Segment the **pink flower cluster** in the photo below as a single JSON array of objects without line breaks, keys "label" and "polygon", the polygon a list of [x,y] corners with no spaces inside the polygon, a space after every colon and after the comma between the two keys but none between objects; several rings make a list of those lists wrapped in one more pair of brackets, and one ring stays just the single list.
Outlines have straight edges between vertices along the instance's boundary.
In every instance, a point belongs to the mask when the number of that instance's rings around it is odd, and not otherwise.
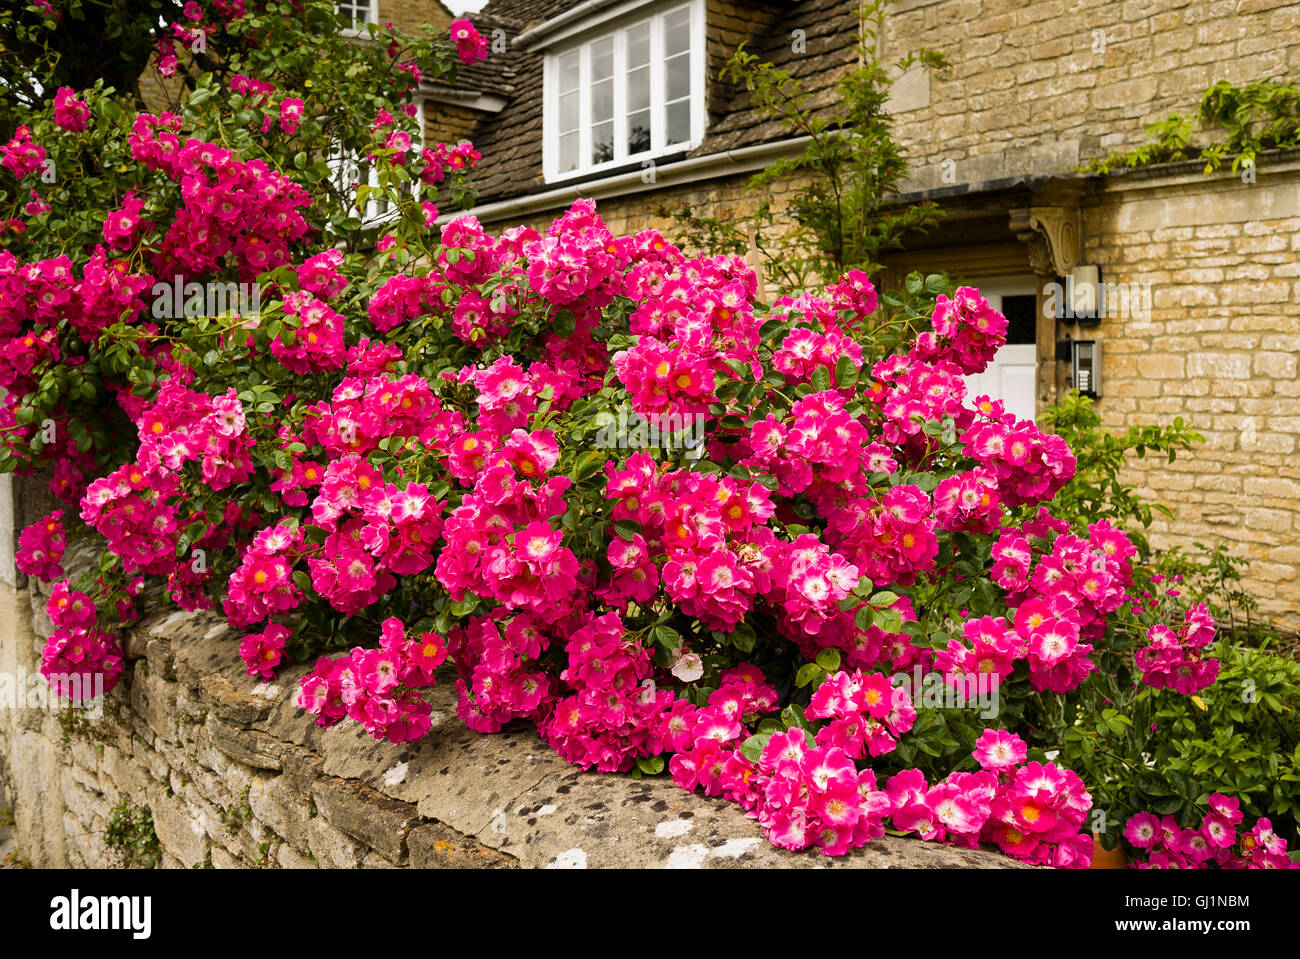
[{"label": "pink flower cluster", "polygon": [[805,714],[808,718],[830,720],[815,736],[818,746],[840,748],[852,759],[864,759],[868,754],[874,758],[891,752],[897,747],[897,739],[912,728],[917,716],[910,695],[901,687],[893,686],[883,674],[839,671],[828,676],[813,694]]},{"label": "pink flower cluster", "polygon": [[380,648],[374,649],[354,648],[348,655],[334,659],[321,657],[311,672],[300,681],[298,705],[316,718],[319,725],[329,727],[346,717],[357,720],[373,738],[399,743],[413,741],[425,735],[431,727],[431,706],[421,698],[419,690],[436,684],[436,670],[446,659],[447,647],[442,637],[432,632],[423,633],[417,638],[408,637],[404,623],[395,616],[381,623]]},{"label": "pink flower cluster", "polygon": [[422,169],[420,175],[424,183],[431,187],[436,187],[449,175],[463,175],[476,169],[481,158],[480,154],[469,141],[462,141],[452,146],[442,142],[432,149],[424,148],[421,152]]},{"label": "pink flower cluster", "polygon": [[112,552],[120,558],[126,571],[166,575],[174,565],[178,524],[174,502],[181,491],[177,477],[166,470],[147,471],[135,463],[128,463],[112,473],[91,483],[82,500],[81,518],[105,537]]},{"label": "pink flower cluster", "polygon": [[663,413],[687,416],[705,413],[714,396],[716,380],[736,378],[731,363],[756,368],[760,324],[752,310],[757,281],[754,272],[736,257],[716,257],[706,260],[694,259],[679,266],[680,276],[669,278],[636,309],[631,320],[631,332],[640,336],[638,344],[615,354],[611,364],[629,394],[633,408],[642,415]]},{"label": "pink flower cluster", "polygon": [[975,287],[960,287],[951,300],[944,294],[939,295],[931,321],[932,332],[919,335],[911,355],[918,360],[931,363],[942,360],[954,363],[966,374],[982,372],[1005,341],[1008,326],[1006,318],[995,310]]},{"label": "pink flower cluster", "polygon": [[41,169],[45,161],[46,155],[45,149],[34,141],[29,127],[21,125],[16,128],[14,136],[0,148],[0,154],[3,158],[0,162],[16,179],[21,180]]},{"label": "pink flower cluster", "polygon": [[63,509],[53,511],[24,529],[19,538],[15,561],[18,570],[25,574],[47,582],[63,577],[64,571],[60,563],[68,542],[62,523]]},{"label": "pink flower cluster", "polygon": [[302,438],[305,443],[317,443],[334,458],[350,453],[365,454],[377,448],[382,440],[402,436],[424,445],[446,447],[452,435],[461,431],[464,422],[460,414],[444,410],[425,378],[411,373],[395,379],[383,367],[371,369],[369,358],[379,355],[372,346],[369,352],[358,354],[351,373],[364,374],[343,379],[333,391],[331,403],[322,402],[310,407]]},{"label": "pink flower cluster", "polygon": [[279,624],[270,624],[261,632],[248,634],[241,640],[240,655],[248,669],[248,675],[261,677],[264,682],[274,678],[276,668],[281,662],[287,638],[291,635],[291,631],[286,627]]},{"label": "pink flower cluster", "polygon": [[246,414],[233,386],[224,395],[215,397],[189,390],[172,378],[161,384],[156,401],[136,417],[140,444],[137,460],[148,474],[180,470],[188,462],[199,461],[201,480],[210,488],[218,491],[247,480],[254,470],[249,450],[256,444],[248,432]]},{"label": "pink flower cluster", "polygon": [[464,18],[453,20],[449,27],[450,38],[456,47],[457,54],[463,64],[470,65],[486,58],[488,51],[488,41],[481,36],[470,21]]},{"label": "pink flower cluster", "polygon": [[817,481],[819,485],[849,484],[864,487],[861,481],[864,463],[868,455],[869,437],[865,426],[846,411],[844,398],[834,391],[807,394],[791,407],[792,424],[787,425],[771,413],[752,429],[749,439],[750,455],[741,460],[741,464],[775,475],[779,482],[778,490],[782,495],[791,496],[807,491]]},{"label": "pink flower cluster", "polygon": [[[933,507],[929,495],[914,485],[902,484],[890,488],[880,497],[867,496],[843,502],[838,508],[829,503],[825,508],[828,522],[825,538],[859,566],[860,573],[878,586],[900,583],[906,585],[914,582],[918,573],[929,568],[937,554],[939,545]],[[870,456],[871,446],[863,450],[864,456]]]},{"label": "pink flower cluster", "polygon": [[555,701],[553,681],[538,660],[551,643],[547,623],[526,610],[502,620],[501,616],[474,618],[467,628],[455,627],[448,635],[448,647],[460,675],[457,685],[459,696],[457,712],[470,728],[485,733],[496,732],[513,719],[543,719]]},{"label": "pink flower cluster", "polygon": [[784,375],[792,385],[810,382],[814,371],[819,367],[827,370],[832,386],[838,386],[835,376],[835,367],[841,357],[848,357],[857,369],[861,369],[863,362],[862,348],[848,337],[836,332],[821,333],[808,329],[798,328],[791,331],[783,340],[780,348],[773,356],[773,366]]},{"label": "pink flower cluster", "polygon": [[[1029,644],[1030,679],[1036,689],[1063,693],[1075,688],[1096,667],[1089,655],[1094,649],[1086,640],[1098,641],[1104,634],[1106,616],[1124,604],[1132,577],[1130,561],[1136,550],[1127,537],[1104,521],[1090,525],[1088,540],[1066,532],[1067,526],[1040,509],[1039,517],[1022,529],[1007,528],[993,546],[991,578],[1008,592],[1007,605],[1016,609],[1015,622],[1017,634]],[[1040,553],[1034,543],[1053,537],[1049,554]]]},{"label": "pink flower cluster", "polygon": [[54,586],[47,602],[47,611],[55,627],[44,647],[41,670],[56,695],[64,698],[84,700],[93,697],[95,677],[100,676],[104,694],[115,687],[122,671],[121,649],[111,634],[97,628],[97,608],[89,595],[72,589],[64,579]]},{"label": "pink flower cluster", "polygon": [[971,421],[973,414],[964,404],[967,389],[959,368],[953,363],[942,359],[928,363],[907,355],[893,354],[874,365],[866,396],[885,415],[880,427],[881,438],[907,457],[918,462],[938,444],[938,438],[925,433],[926,424],[938,424],[951,417],[958,431]]},{"label": "pink flower cluster", "polygon": [[994,475],[1001,498],[1011,507],[1050,500],[1074,475],[1077,463],[1063,440],[1054,434],[1044,434],[1030,421],[1017,421],[1013,415],[999,413],[975,421],[960,437],[967,455],[977,460]]},{"label": "pink flower cluster", "polygon": [[[19,395],[5,401],[15,403],[28,389],[10,388],[28,386],[24,379],[42,359],[54,362],[61,360],[54,332],[60,322],[68,322],[87,343],[95,343],[103,329],[125,315],[130,319],[139,315],[145,308],[144,294],[155,285],[152,276],[132,273],[126,260],[108,258],[103,248],[95,248],[86,263],[81,280],[76,279],[68,256],[60,256],[23,265],[7,250],[0,251],[0,339],[3,349],[0,353],[0,385]],[[70,366],[78,362],[74,357],[65,359]]]},{"label": "pink flower cluster", "polygon": [[1135,652],[1135,661],[1142,674],[1143,682],[1155,689],[1168,688],[1185,695],[1191,695],[1215,683],[1221,666],[1217,659],[1205,657],[1204,650],[1215,640],[1215,621],[1202,602],[1185,611],[1185,623],[1177,632],[1165,625],[1154,625],[1147,632],[1148,645]]},{"label": "pink flower cluster", "polygon": [[872,769],[859,770],[848,754],[839,746],[811,746],[804,730],[796,727],[773,735],[764,747],[750,785],[760,797],[754,815],[770,842],[783,849],[802,849],[814,844],[825,855],[841,855],[885,834],[884,822],[890,807],[888,795],[879,789]]},{"label": "pink flower cluster", "polygon": [[282,520],[277,526],[261,530],[242,555],[240,565],[229,578],[223,608],[229,622],[241,628],[263,621],[270,617],[296,608],[302,602],[302,594],[292,579],[293,566],[303,551],[303,529],[296,524]]},{"label": "pink flower cluster", "polygon": [[[474,450],[485,466],[474,480],[474,487],[448,519],[444,533],[446,546],[438,556],[436,576],[456,602],[463,599],[467,591],[496,600],[509,609],[529,609],[543,616],[561,616],[574,607],[579,567],[575,554],[563,544],[564,533],[550,522],[565,512],[564,492],[572,482],[566,477],[554,477],[535,486],[556,463],[559,451],[551,431],[529,433],[514,429],[500,451]],[[462,441],[462,448],[469,442],[483,442],[471,435]]]},{"label": "pink flower cluster", "polygon": [[1134,815],[1126,823],[1124,837],[1144,858],[1135,863],[1136,868],[1206,868],[1211,865],[1231,869],[1293,869],[1300,868],[1287,854],[1287,841],[1273,832],[1271,820],[1261,817],[1248,832],[1240,832],[1244,826],[1239,800],[1216,792],[1208,797],[1208,809],[1199,829],[1181,829],[1173,815],[1159,817],[1145,812]]},{"label": "pink flower cluster", "polygon": [[54,118],[56,125],[71,132],[85,132],[91,113],[91,108],[87,103],[76,98],[75,91],[68,87],[61,87],[57,90],[54,102]]},{"label": "pink flower cluster", "polygon": [[271,340],[271,354],[290,371],[302,374],[310,374],[340,369],[344,366],[346,358],[344,335],[345,322],[343,316],[324,304],[307,290],[285,293],[283,307],[285,316],[294,318],[285,322],[290,342],[286,345],[280,335]]},{"label": "pink flower cluster", "polygon": [[431,497],[427,484],[410,482],[401,488],[387,481],[357,454],[348,454],[327,464],[318,495],[311,505],[316,526],[329,532],[320,551],[308,559],[313,589],[339,612],[354,616],[396,586],[396,577],[419,574],[433,563],[433,549],[442,530],[444,502]]},{"label": "pink flower cluster", "polygon": [[181,118],[167,112],[159,115],[141,114],[136,119],[129,140],[133,158],[149,169],[162,170],[180,185],[182,202],[154,257],[154,271],[161,275],[205,276],[220,273],[227,255],[234,257],[241,280],[252,282],[258,275],[290,261],[289,245],[307,234],[308,226],[301,211],[311,203],[305,188],[269,168],[260,160],[242,161],[228,148],[190,138],[183,144],[177,134]]},{"label": "pink flower cluster", "polygon": [[663,750],[658,718],[673,703],[672,691],[658,688],[650,678],[652,669],[650,652],[638,643],[627,641],[622,620],[616,612],[593,617],[573,633],[566,646],[569,664],[560,677],[575,692],[557,699],[548,717],[538,724],[539,734],[569,763],[604,772],[628,770],[638,758],[654,756]]},{"label": "pink flower cluster", "polygon": [[1002,731],[984,730],[974,754],[983,769],[976,773],[955,772],[931,788],[920,771],[913,768],[897,774],[885,782],[894,828],[915,833],[924,839],[975,848],[981,842],[993,842],[1010,856],[1033,864],[1069,868],[1085,868],[1091,863],[1093,838],[1081,832],[1092,800],[1080,778],[1070,770],[1034,761],[1024,763],[1027,748],[1019,737]]}]

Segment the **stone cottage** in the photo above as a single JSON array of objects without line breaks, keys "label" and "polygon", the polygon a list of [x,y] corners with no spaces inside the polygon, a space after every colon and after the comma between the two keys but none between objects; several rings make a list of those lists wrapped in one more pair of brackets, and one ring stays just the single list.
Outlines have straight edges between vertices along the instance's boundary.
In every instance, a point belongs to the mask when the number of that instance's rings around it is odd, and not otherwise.
[{"label": "stone cottage", "polygon": [[[1087,161],[1146,142],[1146,126],[1175,112],[1194,116],[1202,93],[1215,82],[1300,77],[1300,8],[1281,0],[1204,3],[1179,0],[901,0],[891,5],[877,51],[889,63],[924,45],[947,56],[948,71],[909,70],[896,77],[890,109],[913,170],[904,200],[933,199],[946,213],[940,228],[888,256],[879,284],[896,285],[909,270],[943,271],[979,286],[1010,319],[1010,341],[978,384],[1022,416],[1035,416],[1073,385],[1094,394],[1108,428],[1166,422],[1180,415],[1207,438],[1203,446],[1172,463],[1137,462],[1131,475],[1148,498],[1175,511],[1151,527],[1155,545],[1225,544],[1250,563],[1247,585],[1267,615],[1300,627],[1300,376],[1300,149],[1262,154],[1254,170],[1205,175],[1200,161],[1156,165],[1109,176],[1076,173]],[[492,0],[473,19],[494,46],[492,56],[428,111],[431,138],[471,138],[483,155],[475,215],[488,226],[544,225],[579,196],[594,197],[611,230],[673,229],[656,211],[686,207],[721,218],[750,211],[757,198],[743,189],[751,174],[802,145],[774,123],[759,120],[742,92],[719,79],[719,70],[739,44],[794,73],[824,103],[835,97],[835,82],[858,64],[856,0],[731,3],[718,0]]]}]

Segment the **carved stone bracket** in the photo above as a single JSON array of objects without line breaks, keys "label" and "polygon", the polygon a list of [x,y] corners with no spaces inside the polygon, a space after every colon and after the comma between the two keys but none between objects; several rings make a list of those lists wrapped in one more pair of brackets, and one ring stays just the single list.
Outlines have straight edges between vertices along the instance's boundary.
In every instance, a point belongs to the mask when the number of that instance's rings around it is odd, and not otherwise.
[{"label": "carved stone bracket", "polygon": [[1078,206],[1034,206],[1010,209],[1010,227],[1027,249],[1031,267],[1039,276],[1063,276],[1068,274],[1079,264],[1081,256],[1081,215]]}]

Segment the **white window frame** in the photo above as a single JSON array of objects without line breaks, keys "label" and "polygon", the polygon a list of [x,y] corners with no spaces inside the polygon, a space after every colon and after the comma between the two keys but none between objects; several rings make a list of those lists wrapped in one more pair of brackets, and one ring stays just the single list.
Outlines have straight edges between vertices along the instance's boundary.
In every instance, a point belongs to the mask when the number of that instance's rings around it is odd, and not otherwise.
[{"label": "white window frame", "polygon": [[[341,152],[334,149],[327,158],[327,162],[333,172],[332,180],[345,196],[350,193],[359,176],[361,163],[367,162],[367,184],[373,189],[366,202],[362,217],[363,228],[371,228],[396,219],[398,215],[398,207],[391,204],[386,195],[374,193],[380,189],[379,175],[375,166],[364,160],[355,151]],[[409,153],[408,172],[410,168],[410,163],[418,160],[425,145],[425,98],[415,97],[419,127],[418,132],[413,135]],[[411,196],[416,202],[420,201],[422,182],[418,176],[412,175],[410,183]],[[386,208],[381,208],[380,202],[385,204]]]},{"label": "white window frame", "polygon": [[[378,24],[378,0],[345,0],[349,8],[349,12],[354,14],[352,20],[352,25],[343,29],[343,36],[358,36],[364,34],[366,24]],[[335,12],[341,12],[337,0],[334,4]],[[364,11],[356,10],[364,4]],[[355,16],[357,12],[361,13],[361,17]]]},{"label": "white window frame", "polygon": [[[544,61],[543,120],[543,174],[547,183],[574,179],[696,148],[704,138],[707,121],[705,98],[707,46],[704,0],[689,0],[683,3],[667,3],[649,13],[632,16],[601,32],[585,34],[579,39],[547,50]],[[665,18],[684,9],[690,10],[690,135],[687,141],[666,144],[664,36],[663,26]],[[626,154],[627,133],[626,30],[646,23],[650,24],[650,107],[652,119],[650,149],[634,154]],[[614,36],[613,92],[614,158],[598,163],[591,163],[591,45]],[[575,50],[579,50],[579,165],[572,170],[560,171],[558,116],[559,58]]]}]

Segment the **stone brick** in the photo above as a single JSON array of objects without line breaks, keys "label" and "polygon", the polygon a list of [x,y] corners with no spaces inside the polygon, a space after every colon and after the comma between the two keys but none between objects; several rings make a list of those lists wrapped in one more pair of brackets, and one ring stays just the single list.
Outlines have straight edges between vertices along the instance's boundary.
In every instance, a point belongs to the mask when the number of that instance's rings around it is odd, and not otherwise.
[{"label": "stone brick", "polygon": [[286,869],[312,869],[319,868],[317,863],[306,853],[295,848],[288,843],[283,843],[277,849],[273,858],[273,863],[276,867]]},{"label": "stone brick", "polygon": [[313,784],[312,795],[320,815],[337,827],[393,861],[400,861],[406,855],[406,837],[412,826],[419,818],[414,805],[391,799],[360,783],[335,777],[324,777]]},{"label": "stone brick", "polygon": [[438,822],[426,822],[412,830],[408,838],[411,867],[419,869],[450,868],[516,868],[519,862],[513,857],[485,845]]},{"label": "stone brick", "polygon": [[[1297,362],[1300,354],[1293,352],[1256,352],[1253,356],[1253,367],[1255,375],[1281,378],[1295,378],[1297,374]],[[1296,346],[1300,349],[1300,342],[1296,342]]]},{"label": "stone brick", "polygon": [[213,745],[231,758],[253,767],[278,771],[282,768],[282,758],[286,745],[263,732],[227,724],[210,714],[204,727]]},{"label": "stone brick", "polygon": [[365,847],[318,816],[310,820],[308,826],[308,847],[320,867],[327,868],[356,868],[367,851]]},{"label": "stone brick", "polygon": [[298,848],[306,848],[308,843],[307,825],[313,813],[311,802],[284,776],[269,778],[259,778],[252,783],[247,798],[254,816]]},{"label": "stone brick", "polygon": [[187,869],[205,862],[210,846],[207,831],[201,821],[181,799],[156,792],[149,802],[149,807],[152,813],[155,831],[162,849]]}]

